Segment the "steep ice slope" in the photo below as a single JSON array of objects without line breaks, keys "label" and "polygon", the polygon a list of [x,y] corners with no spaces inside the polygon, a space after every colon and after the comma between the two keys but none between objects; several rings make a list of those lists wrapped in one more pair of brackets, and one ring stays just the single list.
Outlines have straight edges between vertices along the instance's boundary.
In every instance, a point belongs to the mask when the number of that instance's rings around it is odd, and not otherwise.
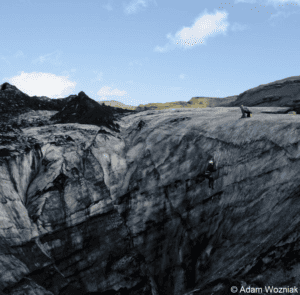
[{"label": "steep ice slope", "polygon": [[[35,138],[40,146],[22,155],[6,158],[1,165],[1,193],[0,262],[0,289],[9,294],[27,294],[39,290],[40,294],[75,294],[80,290],[84,293],[119,290],[119,294],[181,294],[199,288],[202,293],[225,294],[230,284],[270,285],[299,284],[298,265],[299,240],[298,236],[300,196],[299,183],[300,173],[299,116],[264,114],[260,108],[253,108],[253,118],[240,119],[240,108],[209,108],[205,109],[150,111],[124,117],[119,121],[120,133],[90,125],[66,124],[23,129],[24,136]],[[214,173],[215,189],[211,190],[203,176],[209,157],[214,157],[218,170]],[[209,282],[218,286],[218,291],[212,291]]]}]

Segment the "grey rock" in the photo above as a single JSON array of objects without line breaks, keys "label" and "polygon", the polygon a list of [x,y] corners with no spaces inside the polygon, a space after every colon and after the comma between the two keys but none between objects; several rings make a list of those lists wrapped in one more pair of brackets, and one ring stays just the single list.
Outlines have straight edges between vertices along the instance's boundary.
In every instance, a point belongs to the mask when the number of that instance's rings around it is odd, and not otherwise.
[{"label": "grey rock", "polygon": [[[290,286],[299,285],[297,254],[300,242],[298,230],[300,223],[298,211],[299,203],[300,117],[284,114],[290,107],[250,107],[254,115],[250,120],[239,120],[241,110],[238,106],[197,109],[181,109],[131,113],[112,121],[119,124],[118,131],[103,125],[72,123],[53,124],[15,128],[11,125],[2,130],[0,148],[0,241],[0,290],[5,294],[92,294],[96,292],[106,294],[176,294],[227,294],[232,286],[259,285]],[[217,168],[212,174],[214,179],[214,190],[210,189],[204,176],[207,160],[213,158]],[[82,94],[70,99],[76,101]],[[76,108],[74,101],[69,108]],[[85,98],[85,106],[91,102]]]},{"label": "grey rock", "polygon": [[248,90],[238,95],[237,99],[233,102],[228,105],[229,107],[242,105],[262,107],[268,106],[279,107],[289,107],[289,110],[299,113],[300,109],[300,76],[294,76],[287,78],[266,84],[259,85],[259,86]]}]

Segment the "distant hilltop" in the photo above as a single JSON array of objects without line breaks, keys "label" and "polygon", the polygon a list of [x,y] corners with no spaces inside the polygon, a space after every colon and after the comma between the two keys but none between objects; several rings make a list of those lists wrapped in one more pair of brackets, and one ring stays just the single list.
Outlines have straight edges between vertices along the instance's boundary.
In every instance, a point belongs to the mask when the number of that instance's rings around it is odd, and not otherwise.
[{"label": "distant hilltop", "polygon": [[195,97],[191,98],[188,102],[183,101],[179,101],[163,103],[151,103],[144,105],[140,105],[133,110],[139,111],[152,110],[174,109],[175,108],[200,108],[226,106],[230,103],[234,102],[237,98],[239,96],[235,95],[237,96],[232,96],[224,98],[208,97]]},{"label": "distant hilltop", "polygon": [[137,106],[126,105],[120,102],[114,100],[110,101],[104,101],[98,102],[112,107],[116,107],[124,109],[140,111],[153,110],[158,110],[178,108],[203,108],[210,107],[225,106],[230,103],[235,101],[238,96],[230,96],[225,98],[209,97],[193,97],[188,101],[180,101],[161,103],[149,103],[145,105],[141,104]]},{"label": "distant hilltop", "polygon": [[[296,113],[300,113],[300,76],[293,76],[265,84],[260,85],[247,90],[238,95],[230,96],[224,98],[212,97],[192,97],[188,102],[181,101],[162,103],[151,103],[143,105],[142,104],[136,107],[130,105],[130,110],[140,111],[169,109],[178,108],[195,108],[218,107],[236,107],[241,105],[260,107],[290,107],[291,111],[295,111]],[[118,103],[120,104],[116,107],[127,108],[128,106]]]},{"label": "distant hilltop", "polygon": [[104,105],[114,107],[125,109],[131,110],[135,110],[137,107],[138,106],[133,106],[124,104],[120,102],[113,100],[109,101],[99,101],[97,102],[101,104],[104,103]]}]

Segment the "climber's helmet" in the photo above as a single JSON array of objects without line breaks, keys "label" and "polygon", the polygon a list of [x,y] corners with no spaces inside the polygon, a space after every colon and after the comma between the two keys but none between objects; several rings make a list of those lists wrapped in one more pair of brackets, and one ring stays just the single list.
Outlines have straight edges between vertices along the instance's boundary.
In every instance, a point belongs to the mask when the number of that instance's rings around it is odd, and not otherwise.
[{"label": "climber's helmet", "polygon": [[209,163],[212,164],[213,164],[213,160],[210,160]]}]

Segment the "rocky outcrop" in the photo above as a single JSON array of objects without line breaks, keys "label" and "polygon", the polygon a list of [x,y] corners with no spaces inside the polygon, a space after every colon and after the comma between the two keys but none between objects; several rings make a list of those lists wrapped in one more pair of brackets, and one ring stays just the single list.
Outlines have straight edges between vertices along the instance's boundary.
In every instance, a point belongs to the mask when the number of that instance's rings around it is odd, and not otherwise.
[{"label": "rocky outcrop", "polygon": [[113,121],[115,118],[115,113],[121,114],[134,112],[134,111],[119,109],[104,105],[101,105],[87,96],[84,92],[80,92],[79,94],[71,99],[61,111],[52,116],[50,120],[56,123],[71,123],[90,124],[98,126],[105,126],[114,130],[118,132],[119,125]]},{"label": "rocky outcrop", "polygon": [[270,83],[266,84],[259,85],[259,86],[248,90],[240,94],[235,101],[229,104],[228,107],[244,105],[251,106],[263,107],[267,106],[280,107],[289,107],[289,111],[294,111],[299,114],[300,110],[300,76],[294,76],[287,78]]},{"label": "rocky outcrop", "polygon": [[56,123],[73,123],[92,124],[100,126],[106,126],[110,128],[119,129],[114,121],[122,117],[135,112],[136,111],[101,105],[90,98],[83,92],[81,92],[77,95],[71,95],[65,98],[53,99],[44,96],[40,97],[35,96],[31,97],[23,93],[16,87],[6,82],[0,86],[0,124],[8,124],[14,127],[29,127],[49,125]]},{"label": "rocky outcrop", "polygon": [[[1,161],[0,210],[1,225],[0,230],[0,289],[5,294],[77,294],[184,294],[227,294],[233,284],[238,287],[250,285],[299,286],[297,253],[300,243],[298,231],[299,175],[300,142],[298,116],[261,113],[266,109],[252,108],[253,116],[250,120],[240,120],[241,113],[238,107],[228,108],[217,108],[150,111],[129,115],[118,120],[119,132],[102,126],[67,123],[21,129],[23,136],[35,142],[31,148],[18,155],[8,155]],[[218,170],[212,175],[215,179],[214,191],[210,189],[203,175],[208,161],[212,156],[215,160]]]},{"label": "rocky outcrop", "polygon": [[5,82],[0,87],[0,113],[3,115],[9,113],[15,113],[19,114],[31,111],[32,110],[41,110],[58,111],[63,108],[70,99],[70,97],[65,98],[61,99],[51,99],[47,97],[43,96],[44,97],[39,97],[35,96],[31,97],[21,91],[15,86]]},{"label": "rocky outcrop", "polygon": [[26,94],[22,92],[16,87],[6,82],[0,86],[0,124],[8,125],[12,126],[16,128],[34,126],[40,126],[49,124],[49,111],[52,116],[58,111],[62,109],[66,104],[69,101],[70,97],[62,99],[51,99],[44,96],[42,97],[31,97]]}]

